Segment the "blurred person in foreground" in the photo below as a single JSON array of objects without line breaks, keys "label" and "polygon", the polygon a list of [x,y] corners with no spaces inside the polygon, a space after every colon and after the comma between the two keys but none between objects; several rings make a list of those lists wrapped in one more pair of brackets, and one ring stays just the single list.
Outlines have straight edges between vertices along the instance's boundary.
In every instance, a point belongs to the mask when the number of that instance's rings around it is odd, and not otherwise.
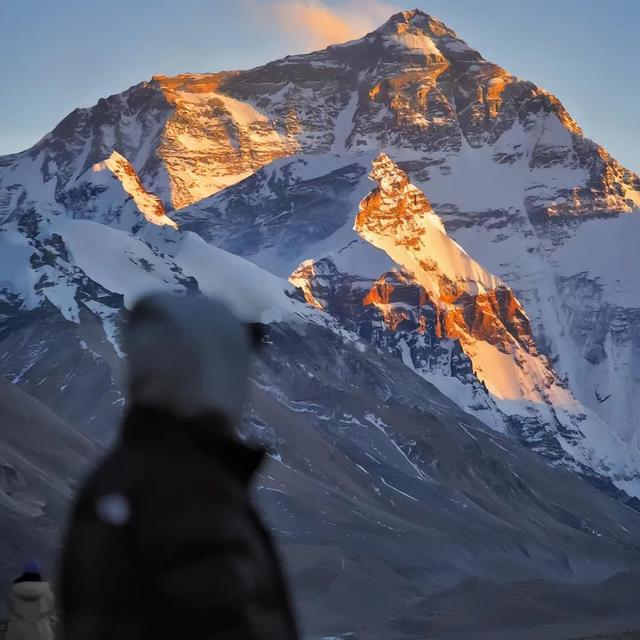
[{"label": "blurred person in foreground", "polygon": [[9,619],[6,636],[6,640],[53,640],[54,636],[53,628],[55,623],[55,607],[54,596],[50,584],[43,580],[40,566],[36,560],[30,560],[25,564],[23,572],[13,583],[9,597]]},{"label": "blurred person in foreground", "polygon": [[82,488],[69,528],[62,559],[61,578],[62,618],[65,640],[125,640],[164,639],[285,640],[298,638],[287,590],[271,537],[261,522],[249,499],[250,482],[263,457],[263,452],[246,446],[234,437],[234,426],[239,422],[248,387],[248,374],[254,340],[248,327],[237,320],[223,304],[204,297],[182,297],[158,294],[143,299],[132,311],[126,339],[129,374],[128,406],[119,441]]}]

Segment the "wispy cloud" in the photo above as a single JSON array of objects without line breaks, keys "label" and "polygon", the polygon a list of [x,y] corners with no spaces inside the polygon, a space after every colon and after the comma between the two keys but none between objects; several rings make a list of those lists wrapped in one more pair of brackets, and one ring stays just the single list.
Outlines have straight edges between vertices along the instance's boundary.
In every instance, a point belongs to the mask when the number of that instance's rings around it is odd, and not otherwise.
[{"label": "wispy cloud", "polygon": [[300,49],[311,50],[360,37],[379,26],[393,13],[398,9],[391,4],[380,0],[349,0],[341,2],[339,6],[331,5],[321,0],[274,0],[273,2],[260,2],[260,18],[266,20],[269,27],[284,34]]}]

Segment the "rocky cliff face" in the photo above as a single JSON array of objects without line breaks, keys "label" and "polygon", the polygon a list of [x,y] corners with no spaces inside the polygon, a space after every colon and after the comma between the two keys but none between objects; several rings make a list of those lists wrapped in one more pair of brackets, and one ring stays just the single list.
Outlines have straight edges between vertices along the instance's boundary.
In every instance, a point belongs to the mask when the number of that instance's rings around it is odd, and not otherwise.
[{"label": "rocky cliff face", "polygon": [[156,77],[133,87],[124,93],[100,100],[96,107],[75,110],[29,151],[3,158],[1,166],[8,168],[0,179],[0,212],[9,212],[17,206],[45,202],[64,207],[77,187],[78,178],[96,164],[103,162],[116,153],[126,159],[139,176],[143,187],[161,199],[167,209],[177,209],[197,201],[245,178],[261,166],[280,156],[293,154],[299,148],[295,138],[279,132],[273,122],[249,103],[241,102],[218,92],[219,74],[207,76]]},{"label": "rocky cliff face", "polygon": [[289,280],[301,288],[308,302],[337,316],[347,327],[400,357],[406,364],[432,381],[467,409],[498,430],[515,434],[526,444],[554,460],[561,460],[575,468],[626,469],[623,482],[633,477],[639,461],[627,452],[627,446],[603,421],[580,405],[554,370],[552,361],[538,350],[526,312],[512,290],[473,259],[448,235],[439,217],[434,213],[425,195],[410,182],[404,172],[383,153],[372,164],[371,178],[379,184],[361,202],[353,224],[358,239],[315,261],[304,261]]},{"label": "rocky cliff face", "polygon": [[[521,80],[481,56],[441,22],[418,11],[406,11],[393,16],[386,24],[363,39],[304,56],[291,56],[254,70],[228,76],[221,89],[240,99],[253,102],[280,124],[293,118],[301,130],[296,134],[303,151],[356,151],[384,149],[391,155],[414,160],[413,168],[424,179],[446,183],[470,181],[469,164],[480,158],[493,167],[495,177],[513,175],[515,168],[522,175],[512,194],[532,219],[629,211],[638,206],[640,185],[638,177],[623,168],[600,147],[587,139],[556,97],[528,82]],[[468,202],[473,202],[473,187],[467,184]],[[536,173],[548,179],[536,180]]]}]

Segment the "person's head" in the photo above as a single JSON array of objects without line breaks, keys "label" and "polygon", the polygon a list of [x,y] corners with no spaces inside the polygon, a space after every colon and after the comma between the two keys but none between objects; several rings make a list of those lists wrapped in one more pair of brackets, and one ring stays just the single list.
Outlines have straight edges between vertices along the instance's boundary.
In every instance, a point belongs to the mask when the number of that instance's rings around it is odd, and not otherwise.
[{"label": "person's head", "polygon": [[38,561],[34,558],[29,558],[25,563],[23,567],[23,572],[26,574],[31,574],[40,575],[42,571],[41,572],[41,567]]},{"label": "person's head", "polygon": [[128,383],[129,403],[168,410],[180,416],[193,417],[210,409],[225,416],[231,426],[239,421],[247,393],[250,358],[252,349],[252,336],[246,325],[239,321],[224,303],[202,296],[182,296],[160,293],[142,298],[132,310],[126,336],[125,346],[128,356]]},{"label": "person's head", "polygon": [[40,563],[37,560],[32,558],[26,561],[23,566],[22,574],[14,580],[14,585],[17,584],[27,582],[42,582]]}]

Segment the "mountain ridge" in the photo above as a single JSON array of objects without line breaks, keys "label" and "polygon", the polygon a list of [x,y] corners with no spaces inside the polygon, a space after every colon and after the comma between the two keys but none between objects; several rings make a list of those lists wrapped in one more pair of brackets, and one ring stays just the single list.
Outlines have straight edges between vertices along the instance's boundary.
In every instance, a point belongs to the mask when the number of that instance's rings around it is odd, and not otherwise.
[{"label": "mountain ridge", "polygon": [[[75,110],[32,149],[7,157],[11,159],[58,142],[86,126],[106,130],[87,153],[82,172],[108,156],[111,150],[118,150],[139,172],[146,188],[160,196],[167,206],[181,208],[240,180],[275,158],[301,151],[328,150],[334,141],[332,128],[339,114],[348,104],[350,91],[366,92],[371,104],[359,100],[360,113],[351,132],[351,147],[366,145],[371,113],[377,103],[389,108],[397,126],[406,124],[404,135],[416,149],[439,150],[438,139],[445,140],[444,150],[460,136],[459,125],[471,147],[477,147],[485,136],[496,138],[514,118],[511,113],[505,123],[499,113],[509,111],[504,104],[509,92],[516,92],[516,100],[531,100],[530,109],[542,109],[554,114],[571,133],[578,136],[577,147],[550,148],[543,136],[532,152],[532,158],[542,166],[555,162],[554,155],[588,154],[579,161],[595,173],[593,177],[607,202],[598,201],[597,210],[628,210],[624,195],[611,190],[619,181],[640,190],[638,178],[611,159],[602,148],[581,137],[581,130],[554,96],[514,77],[499,66],[489,63],[445,26],[427,31],[444,42],[446,67],[456,67],[455,83],[464,85],[455,97],[456,126],[447,92],[452,91],[448,81],[439,87],[440,76],[447,70],[431,60],[432,54],[403,45],[402,38],[426,36],[419,25],[430,25],[433,18],[419,11],[395,13],[383,26],[360,39],[312,53],[289,56],[247,71],[234,71],[209,74],[183,74],[173,77],[159,76],[101,101],[93,108]],[[304,65],[309,87],[319,80],[344,81],[337,105],[333,99],[320,101],[325,113],[314,106],[308,114],[301,100],[306,97],[304,86],[289,96],[280,109],[274,102],[268,86],[270,82],[286,93],[289,75],[295,84],[296,65]],[[144,150],[127,148],[136,143],[124,130],[108,132],[121,110],[127,116],[147,103],[146,111],[142,116],[146,139],[158,137],[156,151],[150,155]],[[375,69],[379,82],[364,86],[353,74],[359,66],[361,74],[371,67],[371,51],[381,58]],[[253,77],[269,74],[265,94],[241,103],[248,95]],[[565,215],[573,209],[584,212],[578,201],[546,210],[544,215]],[[515,144],[498,152],[499,161],[505,164],[522,155]],[[189,137],[189,126],[207,130],[209,142],[203,146],[201,141]],[[316,136],[317,127],[307,116],[320,117],[329,134]],[[424,128],[415,107],[426,108],[430,127]],[[478,84],[475,102],[470,96],[465,81]],[[206,154],[217,154],[220,159],[207,167]],[[534,214],[539,207],[532,195],[528,207]],[[393,140],[380,140],[381,145],[393,147]],[[402,39],[398,42],[385,40],[392,34]],[[433,143],[425,149],[424,141],[433,138]],[[567,190],[564,199],[575,197]],[[429,105],[425,101],[427,94],[432,94]]]}]

